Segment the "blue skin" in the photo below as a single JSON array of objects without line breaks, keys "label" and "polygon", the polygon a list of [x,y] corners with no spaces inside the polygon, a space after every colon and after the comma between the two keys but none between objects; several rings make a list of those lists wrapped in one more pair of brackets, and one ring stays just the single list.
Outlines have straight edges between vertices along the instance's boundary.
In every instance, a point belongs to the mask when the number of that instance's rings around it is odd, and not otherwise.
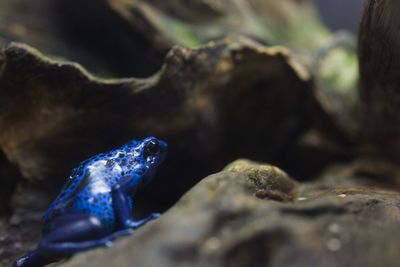
[{"label": "blue skin", "polygon": [[157,218],[160,214],[154,213],[142,220],[134,220],[132,216],[132,197],[137,190],[151,181],[157,168],[164,160],[167,150],[167,144],[153,137],[149,137],[141,141],[132,141],[121,147],[107,153],[99,154],[83,162],[76,168],[72,172],[57,198],[52,202],[42,219],[43,235],[36,249],[16,261],[12,267],[40,267],[70,256],[77,252],[100,246],[110,246],[115,238],[126,235],[151,220]]}]

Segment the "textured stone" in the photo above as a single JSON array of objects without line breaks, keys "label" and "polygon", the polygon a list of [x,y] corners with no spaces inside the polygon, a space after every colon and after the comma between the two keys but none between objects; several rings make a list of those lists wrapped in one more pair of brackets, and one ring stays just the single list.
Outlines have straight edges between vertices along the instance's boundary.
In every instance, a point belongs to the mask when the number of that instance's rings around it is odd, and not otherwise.
[{"label": "textured stone", "polygon": [[[398,230],[400,223],[400,193],[376,188],[340,186],[329,185],[323,182],[299,184],[290,179],[285,173],[275,167],[267,165],[259,165],[246,161],[239,161],[232,164],[223,171],[205,178],[191,190],[172,208],[155,221],[140,229],[131,236],[116,242],[114,246],[108,249],[99,249],[78,255],[61,266],[66,267],[95,266],[224,266],[322,266],[398,266],[398,248],[400,244]],[[277,201],[267,197],[257,197],[260,188],[264,190],[270,190],[292,195],[292,201]],[[256,181],[261,180],[267,184],[276,185],[271,189]]]}]

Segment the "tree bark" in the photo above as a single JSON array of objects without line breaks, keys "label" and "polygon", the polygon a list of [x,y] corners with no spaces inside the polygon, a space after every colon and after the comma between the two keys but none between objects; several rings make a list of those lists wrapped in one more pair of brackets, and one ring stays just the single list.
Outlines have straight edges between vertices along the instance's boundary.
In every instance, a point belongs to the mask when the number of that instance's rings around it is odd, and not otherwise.
[{"label": "tree bark", "polygon": [[400,9],[400,2],[397,0],[367,0],[364,7],[364,11],[361,23],[359,39],[360,77],[360,94],[361,98],[362,130],[363,141],[367,144],[372,145],[396,160],[400,160],[400,156],[398,152],[400,147],[400,17],[399,13]]}]

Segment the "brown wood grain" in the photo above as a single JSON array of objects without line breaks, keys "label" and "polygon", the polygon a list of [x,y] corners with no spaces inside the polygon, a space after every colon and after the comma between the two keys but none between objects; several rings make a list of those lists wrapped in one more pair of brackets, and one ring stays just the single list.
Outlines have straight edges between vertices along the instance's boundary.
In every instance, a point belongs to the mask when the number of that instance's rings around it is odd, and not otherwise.
[{"label": "brown wood grain", "polygon": [[360,83],[360,92],[362,105],[363,135],[367,142],[383,145],[390,143],[397,143],[400,135],[400,44],[400,2],[396,0],[367,0],[365,3],[364,12],[361,23],[359,39],[359,47],[360,69],[361,78]]}]

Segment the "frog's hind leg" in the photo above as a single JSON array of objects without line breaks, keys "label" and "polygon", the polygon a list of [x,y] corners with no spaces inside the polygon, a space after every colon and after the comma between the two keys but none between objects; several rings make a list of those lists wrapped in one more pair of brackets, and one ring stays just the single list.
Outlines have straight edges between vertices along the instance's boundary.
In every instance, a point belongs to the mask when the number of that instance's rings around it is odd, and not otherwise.
[{"label": "frog's hind leg", "polygon": [[55,260],[44,257],[41,255],[35,250],[34,250],[23,256],[13,263],[12,267],[39,267],[44,266],[51,263],[52,262]]},{"label": "frog's hind leg", "polygon": [[121,236],[130,234],[133,230],[127,229],[123,230],[107,235],[106,236],[105,227],[97,217],[83,214],[79,215],[63,215],[57,218],[44,229],[44,234],[38,245],[37,249],[22,257],[14,263],[13,267],[41,267],[53,262],[66,258],[77,252],[100,246],[106,246],[110,245],[112,240]]},{"label": "frog's hind leg", "polygon": [[105,228],[101,221],[97,217],[83,214],[81,215],[63,215],[56,219],[60,222],[58,226],[53,224],[50,231],[47,231],[40,241],[37,250],[37,252],[47,258],[60,259],[68,257],[75,253],[95,247],[109,245],[109,239],[101,238],[105,236]]}]

